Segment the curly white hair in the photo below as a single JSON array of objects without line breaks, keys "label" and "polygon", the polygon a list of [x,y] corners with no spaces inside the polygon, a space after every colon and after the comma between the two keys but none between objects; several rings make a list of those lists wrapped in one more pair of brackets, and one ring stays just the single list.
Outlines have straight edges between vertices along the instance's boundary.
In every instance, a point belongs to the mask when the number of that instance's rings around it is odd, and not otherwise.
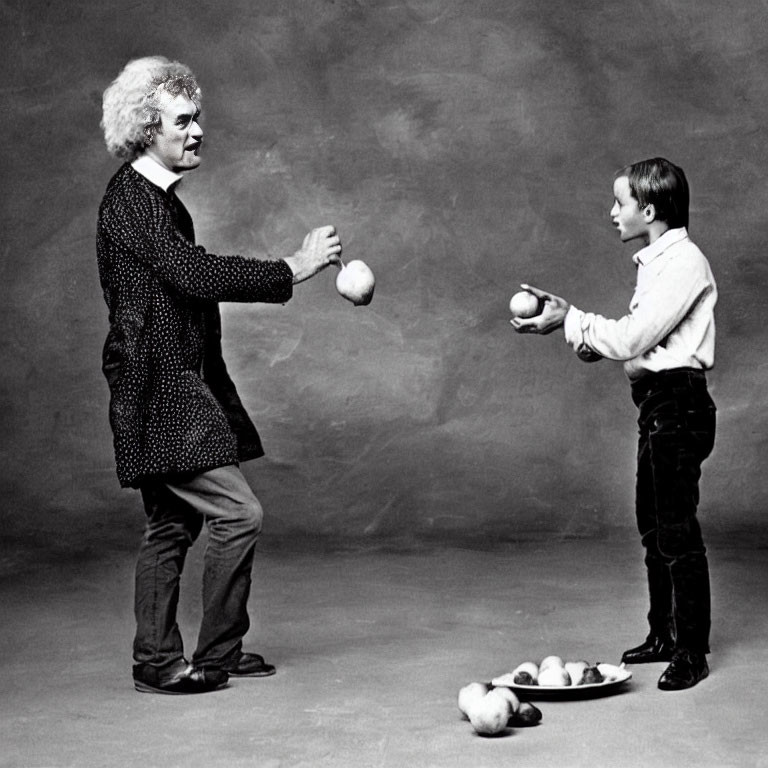
[{"label": "curly white hair", "polygon": [[160,121],[160,90],[175,96],[183,91],[200,109],[201,91],[193,74],[187,65],[159,56],[150,56],[129,61],[118,76],[103,93],[103,113],[101,125],[108,151],[115,157],[129,161],[135,159],[152,141]]}]

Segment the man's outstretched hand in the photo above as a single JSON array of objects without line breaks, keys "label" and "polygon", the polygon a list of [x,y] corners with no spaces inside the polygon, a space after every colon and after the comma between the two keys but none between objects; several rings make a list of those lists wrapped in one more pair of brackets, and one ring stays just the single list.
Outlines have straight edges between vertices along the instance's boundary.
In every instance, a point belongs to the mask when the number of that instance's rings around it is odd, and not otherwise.
[{"label": "man's outstretched hand", "polygon": [[528,318],[513,318],[509,321],[517,333],[525,333],[548,334],[562,326],[570,305],[563,298],[523,283],[522,288],[538,297],[542,307],[541,314]]},{"label": "man's outstretched hand", "polygon": [[296,284],[312,277],[320,271],[332,264],[340,264],[342,247],[334,225],[328,225],[314,229],[307,234],[300,249],[292,256],[284,259],[293,272],[293,283]]}]

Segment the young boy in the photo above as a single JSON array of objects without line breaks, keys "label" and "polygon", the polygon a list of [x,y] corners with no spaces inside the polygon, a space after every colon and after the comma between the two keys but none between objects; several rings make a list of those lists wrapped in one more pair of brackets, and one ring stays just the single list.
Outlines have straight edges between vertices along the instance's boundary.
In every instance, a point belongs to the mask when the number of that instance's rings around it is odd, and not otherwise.
[{"label": "young boy", "polygon": [[543,312],[530,319],[513,318],[511,323],[517,332],[546,334],[563,325],[565,338],[581,359],[592,362],[605,358],[623,362],[639,414],[639,437],[636,488],[636,518],[645,553],[650,600],[648,619],[651,631],[644,643],[623,653],[624,663],[670,662],[657,684],[662,691],[691,688],[708,675],[710,592],[706,552],[696,515],[701,465],[714,447],[716,408],[708,392],[705,372],[714,364],[716,285],[707,260],[687,234],[689,190],[683,170],[661,157],[635,163],[619,171],[614,181],[614,203],[610,216],[623,242],[637,241],[642,247],[632,258],[637,267],[637,284],[626,316],[616,320],[579,310],[557,296],[527,285],[521,286],[541,298]]}]

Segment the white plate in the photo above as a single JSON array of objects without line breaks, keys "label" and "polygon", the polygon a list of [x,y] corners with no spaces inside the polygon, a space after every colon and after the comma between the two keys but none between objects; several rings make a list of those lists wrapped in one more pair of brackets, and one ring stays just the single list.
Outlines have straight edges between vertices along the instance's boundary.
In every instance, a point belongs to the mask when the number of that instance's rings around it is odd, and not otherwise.
[{"label": "white plate", "polygon": [[520,685],[513,682],[511,673],[507,673],[493,679],[490,684],[495,687],[507,687],[524,696],[542,698],[579,698],[606,694],[614,692],[626,683],[632,676],[631,672],[624,667],[600,662],[597,667],[605,679],[601,682],[580,685],[558,686]]}]

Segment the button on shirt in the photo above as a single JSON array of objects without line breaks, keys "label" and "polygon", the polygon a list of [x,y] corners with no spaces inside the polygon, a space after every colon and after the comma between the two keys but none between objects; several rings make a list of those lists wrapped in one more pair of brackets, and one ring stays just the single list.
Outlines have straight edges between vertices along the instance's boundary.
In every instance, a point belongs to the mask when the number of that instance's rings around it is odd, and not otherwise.
[{"label": "button on shirt", "polygon": [[637,284],[626,316],[616,320],[570,307],[564,322],[565,341],[578,352],[592,351],[606,358],[624,362],[624,370],[630,380],[635,380],[648,373],[683,367],[708,370],[714,365],[715,332],[714,309],[717,299],[716,284],[707,259],[690,239],[685,228],[669,229],[654,242],[636,253],[632,258],[637,266]]}]

